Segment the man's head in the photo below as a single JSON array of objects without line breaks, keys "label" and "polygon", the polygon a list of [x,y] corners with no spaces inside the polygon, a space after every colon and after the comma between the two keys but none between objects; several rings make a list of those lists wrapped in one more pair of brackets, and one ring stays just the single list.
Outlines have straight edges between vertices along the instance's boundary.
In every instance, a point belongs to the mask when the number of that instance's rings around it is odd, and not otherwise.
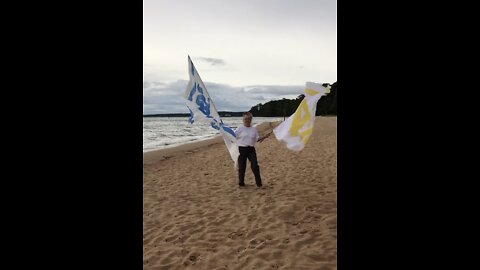
[{"label": "man's head", "polygon": [[244,112],[243,115],[243,120],[244,126],[249,127],[251,126],[251,124],[253,116],[250,112]]}]

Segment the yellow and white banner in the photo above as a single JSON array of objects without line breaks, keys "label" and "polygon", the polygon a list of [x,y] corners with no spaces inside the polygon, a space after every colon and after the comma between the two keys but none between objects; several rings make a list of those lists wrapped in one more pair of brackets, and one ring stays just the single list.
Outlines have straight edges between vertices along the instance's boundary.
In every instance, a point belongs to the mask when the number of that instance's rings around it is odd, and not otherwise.
[{"label": "yellow and white banner", "polygon": [[329,92],[330,89],[320,84],[312,82],[306,82],[305,94],[304,98],[293,115],[292,115],[273,130],[277,140],[285,143],[288,149],[296,151],[301,151],[307,143],[312,133],[314,124],[317,103],[321,96]]}]

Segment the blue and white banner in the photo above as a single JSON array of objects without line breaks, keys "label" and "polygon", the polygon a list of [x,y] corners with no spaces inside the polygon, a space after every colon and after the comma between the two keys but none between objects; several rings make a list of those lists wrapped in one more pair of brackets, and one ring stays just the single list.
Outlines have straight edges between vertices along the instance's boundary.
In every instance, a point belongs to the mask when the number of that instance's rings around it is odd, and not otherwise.
[{"label": "blue and white banner", "polygon": [[183,96],[191,115],[188,121],[192,124],[195,122],[203,122],[208,123],[211,127],[220,131],[231,157],[235,164],[235,168],[237,168],[237,162],[239,154],[235,133],[230,127],[224,125],[206,88],[189,56],[188,59],[188,70],[190,79]]}]

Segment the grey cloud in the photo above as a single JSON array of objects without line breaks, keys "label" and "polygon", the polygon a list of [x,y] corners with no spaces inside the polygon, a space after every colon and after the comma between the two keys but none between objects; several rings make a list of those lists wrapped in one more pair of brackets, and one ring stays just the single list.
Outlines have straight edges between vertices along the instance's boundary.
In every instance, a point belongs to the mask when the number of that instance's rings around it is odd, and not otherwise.
[{"label": "grey cloud", "polygon": [[169,113],[187,113],[188,111],[182,98],[183,93],[188,82],[184,80],[180,80],[170,83],[144,81],[143,100],[143,105],[144,114]]},{"label": "grey cloud", "polygon": [[294,95],[298,93],[299,94],[303,93],[303,90],[304,86],[284,86],[266,85],[260,86],[262,85],[258,85],[256,86],[250,86],[247,88],[249,93],[253,93],[258,94],[260,93],[265,94],[269,94],[274,96],[283,95]]},{"label": "grey cloud", "polygon": [[177,80],[177,81],[170,83],[157,82],[145,81],[144,84],[144,95],[148,94],[151,95],[155,95],[159,94],[160,95],[177,94],[182,95],[188,83],[188,81],[184,80]]},{"label": "grey cloud", "polygon": [[144,81],[144,89],[147,88],[155,88],[160,87],[165,85],[165,83],[159,82]]},{"label": "grey cloud", "polygon": [[267,98],[265,96],[261,95],[252,95],[252,97],[251,95],[252,99],[259,100],[266,100]]},{"label": "grey cloud", "polygon": [[197,57],[196,60],[207,62],[211,64],[212,66],[221,65],[225,65],[225,64],[224,60],[216,58],[201,57]]}]

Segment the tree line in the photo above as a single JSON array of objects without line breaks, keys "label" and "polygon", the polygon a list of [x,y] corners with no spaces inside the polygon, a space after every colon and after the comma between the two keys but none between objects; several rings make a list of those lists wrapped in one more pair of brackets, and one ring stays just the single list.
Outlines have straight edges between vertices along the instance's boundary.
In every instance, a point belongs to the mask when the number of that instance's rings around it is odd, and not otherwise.
[{"label": "tree line", "polygon": [[[296,110],[304,98],[304,94],[300,94],[297,98],[292,100],[288,99],[276,100],[270,101],[264,104],[260,103],[252,107],[249,111],[256,117],[287,117],[293,114]],[[331,89],[329,93],[321,97],[317,104],[316,112],[316,116],[325,115],[337,115],[337,82],[331,84]],[[326,83],[322,85],[324,86],[330,85]]]}]

